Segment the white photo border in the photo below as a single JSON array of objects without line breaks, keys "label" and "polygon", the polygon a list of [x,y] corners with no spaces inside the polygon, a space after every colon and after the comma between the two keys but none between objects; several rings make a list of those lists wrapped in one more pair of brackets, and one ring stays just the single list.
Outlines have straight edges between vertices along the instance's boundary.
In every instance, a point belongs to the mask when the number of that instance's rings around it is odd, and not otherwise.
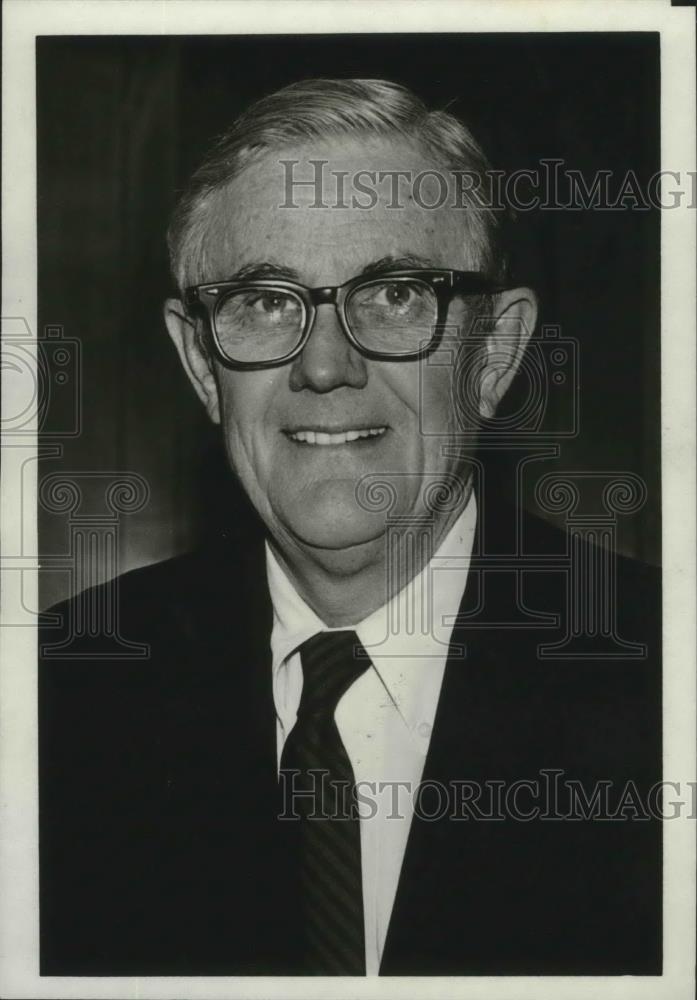
[{"label": "white photo border", "polygon": [[[626,998],[652,1000],[686,1000],[695,996],[695,851],[697,823],[686,816],[664,824],[664,971],[662,977],[441,977],[348,979],[256,977],[40,977],[39,969],[36,633],[30,616],[17,626],[18,608],[38,606],[38,561],[36,519],[36,440],[4,434],[0,493],[2,525],[2,615],[0,633],[0,995],[16,998],[275,998],[451,998],[514,1000]],[[694,11],[659,0],[518,0],[274,0],[5,0],[3,7],[3,142],[2,155],[3,331],[6,336],[21,322],[37,332],[35,39],[39,35],[138,35],[374,33],[415,32],[660,32],[661,51],[661,167],[687,174],[695,169],[695,50]],[[664,576],[664,774],[682,785],[696,780],[695,533],[695,210],[686,205],[661,214],[662,532]],[[32,388],[18,384],[17,373],[3,371],[3,419],[14,413]]]}]

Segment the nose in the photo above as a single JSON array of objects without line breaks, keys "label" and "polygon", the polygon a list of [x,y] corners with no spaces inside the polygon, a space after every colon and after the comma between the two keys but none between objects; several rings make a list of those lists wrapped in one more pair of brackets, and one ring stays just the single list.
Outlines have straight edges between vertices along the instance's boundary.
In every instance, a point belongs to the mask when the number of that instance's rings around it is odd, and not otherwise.
[{"label": "nose", "polygon": [[307,388],[319,393],[326,393],[343,386],[360,389],[366,385],[368,376],[366,360],[350,343],[341,326],[334,303],[323,303],[316,307],[314,323],[308,340],[302,352],[292,363],[290,374],[290,387],[294,392]]}]

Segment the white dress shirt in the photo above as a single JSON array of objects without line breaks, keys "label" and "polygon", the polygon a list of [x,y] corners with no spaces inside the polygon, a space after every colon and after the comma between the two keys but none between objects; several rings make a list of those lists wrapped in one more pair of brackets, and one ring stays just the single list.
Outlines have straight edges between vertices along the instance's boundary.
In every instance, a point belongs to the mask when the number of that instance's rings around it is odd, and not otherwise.
[{"label": "white dress shirt", "polygon": [[[378,974],[413,812],[413,799],[421,779],[443,677],[451,633],[466,584],[476,521],[476,506],[473,492],[467,505],[427,565],[404,589],[371,615],[351,627],[370,656],[373,665],[353,683],[337,705],[335,722],[353,768],[357,788],[364,802],[359,804],[367,975]],[[274,614],[271,640],[274,700],[277,717],[277,746],[279,767],[284,742],[295,723],[302,690],[303,678],[298,646],[319,631],[331,631],[297,593],[267,543],[267,573]]]}]

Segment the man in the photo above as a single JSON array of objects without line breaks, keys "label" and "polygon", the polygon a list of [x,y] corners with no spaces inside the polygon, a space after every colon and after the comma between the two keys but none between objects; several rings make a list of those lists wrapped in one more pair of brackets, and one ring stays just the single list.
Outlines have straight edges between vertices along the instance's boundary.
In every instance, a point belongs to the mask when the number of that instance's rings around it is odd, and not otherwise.
[{"label": "man", "polygon": [[[493,416],[518,367],[536,319],[535,294],[508,281],[495,214],[485,203],[487,161],[465,126],[387,81],[313,81],[293,85],[253,105],[217,144],[182,197],[169,233],[177,295],[165,304],[165,322],[193,386],[222,435],[230,465],[260,518],[260,535],[129,574],[118,582],[119,627],[126,640],[149,644],[148,660],[134,663],[100,655],[98,634],[71,645],[72,604],[63,609],[63,633],[46,633],[40,704],[42,970],[48,974],[608,974],[660,972],[660,835],[655,820],[629,821],[621,810],[610,822],[534,807],[535,778],[570,775],[590,802],[603,782],[647,792],[660,777],[657,597],[640,568],[621,564],[617,574],[619,634],[648,651],[642,659],[570,661],[539,656],[546,624],[562,615],[564,536],[508,512],[489,495],[475,446],[479,421]],[[478,568],[524,550],[544,558],[541,571],[515,577],[516,589]],[[72,650],[67,658],[52,660],[51,646]]]}]

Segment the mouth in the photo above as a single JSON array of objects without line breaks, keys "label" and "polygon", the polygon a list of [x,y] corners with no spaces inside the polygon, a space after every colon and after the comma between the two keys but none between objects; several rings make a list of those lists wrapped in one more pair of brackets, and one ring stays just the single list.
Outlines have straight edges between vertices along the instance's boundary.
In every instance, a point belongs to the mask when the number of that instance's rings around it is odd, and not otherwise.
[{"label": "mouth", "polygon": [[296,443],[311,446],[338,446],[360,442],[374,441],[382,437],[387,431],[387,426],[375,426],[377,427],[354,428],[333,432],[307,428],[290,431],[284,431],[285,435],[292,441]]}]

